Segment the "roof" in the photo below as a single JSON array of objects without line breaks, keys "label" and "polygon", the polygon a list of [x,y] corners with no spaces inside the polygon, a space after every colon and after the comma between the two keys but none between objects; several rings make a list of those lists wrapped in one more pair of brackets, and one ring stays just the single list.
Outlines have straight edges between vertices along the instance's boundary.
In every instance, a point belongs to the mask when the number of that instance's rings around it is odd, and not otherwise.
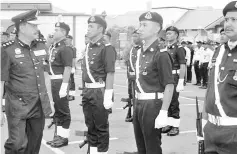
[{"label": "roof", "polygon": [[206,27],[211,23],[212,23],[223,16],[222,14],[222,10],[220,9],[198,9],[196,10],[190,10],[185,13],[177,22],[175,22],[174,26],[175,26],[179,29],[186,29],[184,30],[191,29],[201,29]]},{"label": "roof", "polygon": [[205,29],[209,29],[213,28],[218,25],[222,25],[223,28],[224,22],[224,17],[220,17],[220,18],[211,23],[207,26],[206,25]]}]

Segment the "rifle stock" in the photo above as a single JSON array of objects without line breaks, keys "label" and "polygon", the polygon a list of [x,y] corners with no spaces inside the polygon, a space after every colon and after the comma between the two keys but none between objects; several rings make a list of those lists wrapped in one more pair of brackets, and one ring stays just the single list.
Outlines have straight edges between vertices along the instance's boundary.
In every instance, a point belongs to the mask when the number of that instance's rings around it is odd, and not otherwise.
[{"label": "rifle stock", "polygon": [[[196,111],[197,115],[196,124],[197,132],[197,136],[203,137],[202,124],[202,113],[199,112],[199,108],[198,99],[196,96]],[[204,140],[200,140],[202,141],[198,141],[198,154],[204,154],[205,147],[204,146]]]}]

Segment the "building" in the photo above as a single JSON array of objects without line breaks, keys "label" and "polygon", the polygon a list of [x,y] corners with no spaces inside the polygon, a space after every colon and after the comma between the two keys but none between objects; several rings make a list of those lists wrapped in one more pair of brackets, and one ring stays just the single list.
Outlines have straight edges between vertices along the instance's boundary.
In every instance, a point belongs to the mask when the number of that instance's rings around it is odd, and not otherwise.
[{"label": "building", "polygon": [[218,41],[219,39],[219,32],[223,25],[224,17],[223,19],[222,10],[220,9],[214,9],[210,7],[206,7],[202,8],[196,8],[195,10],[191,10],[187,11],[184,15],[180,17],[180,19],[175,22],[174,25],[175,26],[180,30],[181,36],[184,39],[192,41],[200,40],[202,41],[208,39],[210,39],[214,41]]},{"label": "building", "polygon": [[24,0],[20,1],[2,0],[1,3],[1,29],[6,30],[8,26],[12,25],[11,18],[16,15],[22,12],[33,9],[37,9],[39,10],[38,19],[43,22],[39,25],[39,28],[42,34],[47,38],[48,34],[50,34],[55,31],[54,30],[54,25],[58,20],[58,16],[62,14],[62,20],[69,25],[71,29],[69,33],[71,35],[74,37],[73,43],[79,51],[83,50],[85,46],[84,41],[84,37],[86,33],[87,29],[87,21],[89,16],[88,14],[80,13],[69,13],[59,8],[54,7],[49,1],[45,0]]}]

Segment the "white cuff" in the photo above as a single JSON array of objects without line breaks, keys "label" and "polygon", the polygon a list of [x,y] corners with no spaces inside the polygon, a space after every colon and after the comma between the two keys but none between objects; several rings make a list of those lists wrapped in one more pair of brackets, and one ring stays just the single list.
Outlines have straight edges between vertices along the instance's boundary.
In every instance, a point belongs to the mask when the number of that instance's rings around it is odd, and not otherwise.
[{"label": "white cuff", "polygon": [[71,129],[66,129],[61,126],[58,126],[57,129],[57,135],[58,135],[64,138],[69,138],[70,130]]},{"label": "white cuff", "polygon": [[2,105],[5,106],[5,99],[2,99]]},{"label": "white cuff", "polygon": [[172,117],[168,117],[167,124],[167,125],[175,127],[179,127],[180,125],[180,119],[176,119]]},{"label": "white cuff", "polygon": [[66,92],[68,87],[68,83],[64,83],[64,81],[61,85],[60,91],[65,91]]},{"label": "white cuff", "polygon": [[166,110],[160,110],[159,115],[162,116],[168,116],[168,111]]},{"label": "white cuff", "polygon": [[104,98],[105,99],[112,100],[113,93],[113,89],[105,89]]}]

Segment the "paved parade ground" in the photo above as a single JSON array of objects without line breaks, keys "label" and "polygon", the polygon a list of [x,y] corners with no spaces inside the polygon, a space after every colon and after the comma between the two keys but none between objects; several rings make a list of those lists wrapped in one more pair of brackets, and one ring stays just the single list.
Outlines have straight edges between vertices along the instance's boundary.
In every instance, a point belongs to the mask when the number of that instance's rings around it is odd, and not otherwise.
[{"label": "paved parade ground", "polygon": [[[181,119],[180,134],[174,137],[170,137],[165,134],[162,137],[162,146],[164,154],[196,154],[197,152],[196,130],[195,123],[196,118],[195,97],[198,96],[201,110],[204,98],[205,90],[199,88],[191,84],[187,84],[184,91],[180,94],[181,115]],[[123,69],[121,70],[116,70],[114,89],[115,93],[115,101],[112,113],[109,118],[110,126],[110,143],[109,154],[136,154],[136,146],[134,136],[132,123],[126,123],[124,120],[128,110],[123,110],[122,107],[126,104],[119,101],[123,97],[127,97],[127,92],[126,73]],[[82,107],[80,106],[81,100],[80,94],[81,92],[77,90],[76,95],[76,100],[71,102],[70,101],[70,106],[72,117],[72,122],[70,128],[70,132],[69,145],[65,147],[57,149],[51,147],[46,145],[46,141],[51,140],[53,137],[54,126],[49,129],[48,130],[47,125],[52,121],[47,118],[42,142],[40,154],[86,154],[87,149],[87,145],[80,149],[78,144],[82,142],[84,138],[83,137],[75,136],[75,130],[86,130],[86,127],[84,123],[84,116],[82,111]],[[1,131],[2,131],[2,141],[7,138],[7,125],[5,124]],[[81,83],[81,76],[78,71],[75,77],[77,89]],[[1,153],[4,154],[3,144],[5,143],[1,142]],[[195,82],[193,79],[193,83]]]}]

